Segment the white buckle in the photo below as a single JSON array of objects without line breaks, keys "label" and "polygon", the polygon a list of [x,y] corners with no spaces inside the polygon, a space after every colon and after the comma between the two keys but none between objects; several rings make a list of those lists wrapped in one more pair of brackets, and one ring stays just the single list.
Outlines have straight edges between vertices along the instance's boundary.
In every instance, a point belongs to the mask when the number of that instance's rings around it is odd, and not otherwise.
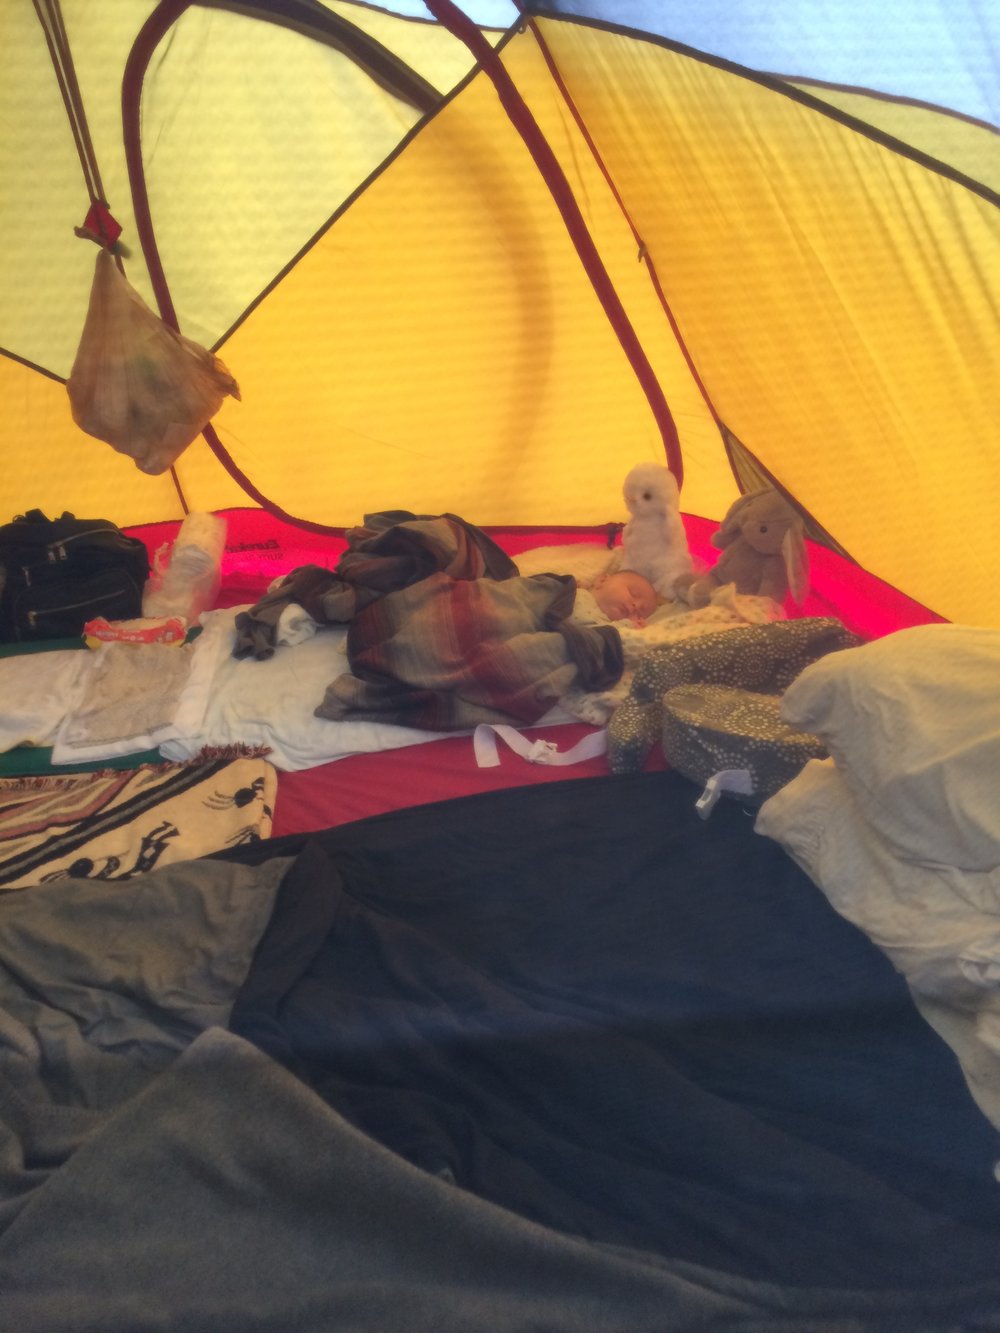
[{"label": "white buckle", "polygon": [[753,781],[749,770],[744,769],[721,770],[708,779],[702,794],[694,805],[701,819],[707,819],[722,793],[726,791],[736,794],[753,795]]}]

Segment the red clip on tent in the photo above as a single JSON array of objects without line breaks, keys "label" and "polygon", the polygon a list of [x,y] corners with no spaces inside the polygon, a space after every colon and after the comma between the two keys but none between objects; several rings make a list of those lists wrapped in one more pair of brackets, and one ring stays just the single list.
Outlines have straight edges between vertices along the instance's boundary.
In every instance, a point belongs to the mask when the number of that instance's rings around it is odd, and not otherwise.
[{"label": "red clip on tent", "polygon": [[681,460],[684,511],[716,522],[739,491],[772,479],[850,559],[944,618],[1000,625],[996,403],[1000,398],[1000,180],[997,7],[975,0],[873,7],[861,0],[794,0],[768,12],[730,0],[687,5],[595,0],[467,6],[475,28],[451,4],[366,6],[342,0],[251,0],[238,6],[177,0],[62,0],[65,36],[101,193],[122,231],[129,281],[187,336],[218,351],[243,389],[169,473],[153,479],[72,425],[65,389],[86,311],[95,250],[73,232],[88,211],[87,186],[43,27],[31,6],[6,4],[0,21],[6,73],[0,89],[0,359],[3,520],[30,506],[141,523],[252,503],[317,525],[348,525],[373,508],[460,513],[482,526],[603,524],[620,516],[623,474],[640,458]]}]

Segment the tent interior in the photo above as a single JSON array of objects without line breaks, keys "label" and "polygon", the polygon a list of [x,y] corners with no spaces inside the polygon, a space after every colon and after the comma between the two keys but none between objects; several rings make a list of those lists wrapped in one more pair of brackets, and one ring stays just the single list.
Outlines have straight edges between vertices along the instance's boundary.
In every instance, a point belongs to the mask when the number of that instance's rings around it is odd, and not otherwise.
[{"label": "tent interior", "polygon": [[[155,588],[194,532],[212,548],[211,590],[171,643],[5,633],[0,589],[0,1306],[8,1326],[34,1330],[251,1327],[269,1329],[935,1329],[1000,1327],[1000,820],[991,807],[1000,757],[997,400],[1000,383],[1000,10],[982,0],[867,3],[613,0],[37,0],[2,6],[0,105],[0,552],[19,515],[97,519],[136,540]],[[805,590],[719,581],[703,604],[660,590],[656,614],[573,627],[572,608],[628,555],[631,470],[645,463],[672,473],[691,570],[723,569],[722,529],[740,498],[767,489],[791,508],[809,572]],[[186,442],[152,461],[83,427],[74,396],[103,266],[123,277],[148,322],[195,345],[236,383]],[[683,690],[767,714],[789,771],[768,789],[749,722],[697,777],[667,739]],[[526,588],[495,656],[485,617]],[[145,595],[127,624],[154,626]]]}]

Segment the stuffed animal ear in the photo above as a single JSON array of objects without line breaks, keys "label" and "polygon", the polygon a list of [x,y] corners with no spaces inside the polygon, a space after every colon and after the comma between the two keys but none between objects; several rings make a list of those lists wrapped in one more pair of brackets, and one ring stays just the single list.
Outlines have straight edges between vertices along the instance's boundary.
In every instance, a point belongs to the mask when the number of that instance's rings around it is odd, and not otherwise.
[{"label": "stuffed animal ear", "polygon": [[803,533],[797,524],[788,529],[782,543],[782,554],[784,561],[789,589],[796,604],[801,606],[807,591],[809,578],[808,555]]},{"label": "stuffed animal ear", "polygon": [[722,521],[720,527],[710,539],[712,545],[718,549],[724,549],[740,536],[743,522],[747,508],[756,498],[759,492],[754,492],[740,497],[731,505]]}]

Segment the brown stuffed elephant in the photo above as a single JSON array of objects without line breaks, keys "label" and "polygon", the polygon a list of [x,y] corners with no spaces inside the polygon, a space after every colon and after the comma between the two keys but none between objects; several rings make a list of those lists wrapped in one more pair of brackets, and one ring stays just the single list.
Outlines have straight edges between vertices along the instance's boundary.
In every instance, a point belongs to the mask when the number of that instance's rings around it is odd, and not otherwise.
[{"label": "brown stuffed elephant", "polygon": [[715,589],[733,582],[738,593],[771,597],[780,604],[790,590],[796,603],[802,602],[808,584],[808,562],[801,517],[777,491],[767,488],[740,497],[729,509],[720,527],[710,541],[723,552],[713,568],[700,577],[683,578],[675,584],[676,595],[693,607],[705,607]]}]

